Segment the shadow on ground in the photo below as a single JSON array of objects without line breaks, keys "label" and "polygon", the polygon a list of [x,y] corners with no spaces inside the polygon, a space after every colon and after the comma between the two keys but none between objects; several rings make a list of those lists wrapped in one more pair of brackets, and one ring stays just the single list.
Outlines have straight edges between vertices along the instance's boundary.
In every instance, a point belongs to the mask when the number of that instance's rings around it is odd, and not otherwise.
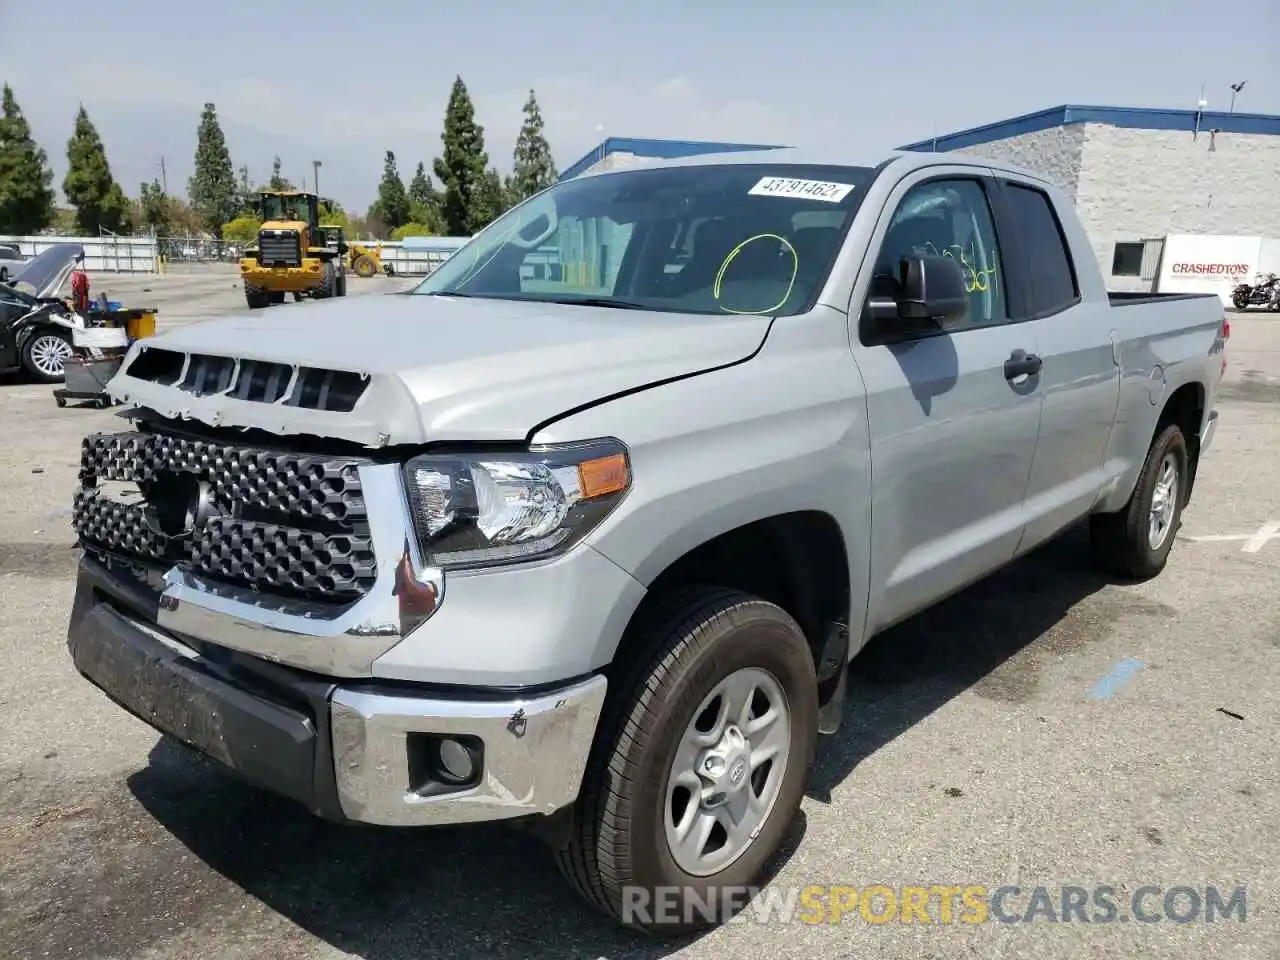
[{"label": "shadow on ground", "polygon": [[[231,780],[168,741],[158,743],[148,767],[130,778],[130,789],[145,808],[187,848],[212,869],[322,941],[370,960],[422,960],[426,958],[660,958],[689,941],[656,941],[621,931],[583,907],[560,880],[537,840],[513,831],[490,827],[412,832],[335,826],[304,815],[299,808]],[[1134,597],[1098,598],[1087,616],[1073,617],[1073,607],[1108,583],[1088,569],[1083,533],[1075,530],[1019,563],[876,639],[854,664],[843,731],[822,743],[809,794],[820,802],[868,756],[966,689],[1014,706],[1034,696],[1040,656],[1062,654],[1103,636],[1121,607],[1131,610]],[[802,813],[774,870],[787,860],[805,833]],[[1097,608],[1115,602],[1118,611]]]}]

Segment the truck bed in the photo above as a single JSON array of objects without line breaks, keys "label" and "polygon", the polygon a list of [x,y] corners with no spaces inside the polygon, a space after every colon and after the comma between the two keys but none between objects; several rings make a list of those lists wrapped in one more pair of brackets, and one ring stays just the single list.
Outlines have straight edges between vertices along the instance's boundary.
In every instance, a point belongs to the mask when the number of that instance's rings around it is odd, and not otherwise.
[{"label": "truck bed", "polygon": [[1178,293],[1174,292],[1164,293],[1120,292],[1108,291],[1108,297],[1113,307],[1123,307],[1142,303],[1161,302],[1169,302],[1179,300],[1204,299],[1208,298],[1219,299],[1218,294],[1208,293]]}]

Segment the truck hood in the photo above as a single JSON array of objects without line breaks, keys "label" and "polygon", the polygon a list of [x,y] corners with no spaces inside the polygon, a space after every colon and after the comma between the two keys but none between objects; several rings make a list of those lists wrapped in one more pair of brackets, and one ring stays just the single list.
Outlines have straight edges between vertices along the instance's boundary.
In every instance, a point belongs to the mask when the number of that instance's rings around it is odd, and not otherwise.
[{"label": "truck hood", "polygon": [[115,399],[171,417],[196,420],[209,425],[257,428],[281,435],[302,434],[346,440],[372,447],[452,441],[523,441],[542,423],[607,397],[745,360],[759,349],[769,328],[768,316],[719,317],[532,302],[403,294],[331,300],[194,323],[136,343],[107,389]]}]

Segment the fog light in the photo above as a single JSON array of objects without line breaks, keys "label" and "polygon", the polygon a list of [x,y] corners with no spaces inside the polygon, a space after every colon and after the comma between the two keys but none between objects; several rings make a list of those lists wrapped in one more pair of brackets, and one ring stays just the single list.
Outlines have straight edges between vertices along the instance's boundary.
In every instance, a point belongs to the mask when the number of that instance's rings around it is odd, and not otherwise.
[{"label": "fog light", "polygon": [[456,740],[445,738],[439,741],[438,754],[440,773],[443,777],[454,783],[465,783],[476,777],[476,759],[468,748]]}]

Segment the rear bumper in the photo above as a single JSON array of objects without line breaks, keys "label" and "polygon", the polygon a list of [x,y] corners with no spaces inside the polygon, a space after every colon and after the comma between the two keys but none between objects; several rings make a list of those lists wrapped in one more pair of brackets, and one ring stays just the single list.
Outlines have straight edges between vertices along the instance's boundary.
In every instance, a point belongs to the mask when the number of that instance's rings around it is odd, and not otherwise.
[{"label": "rear bumper", "polygon": [[[123,708],[161,732],[182,741],[259,786],[294,799],[314,813],[333,820],[397,826],[427,826],[498,820],[552,813],[576,800],[605,693],[606,681],[598,675],[556,688],[499,693],[460,690],[430,691],[420,685],[338,684],[328,679],[180,637],[156,628],[137,596],[111,595],[112,576],[91,560],[82,560],[67,646],[77,670]],[[449,783],[436,759],[445,739],[468,745],[477,773],[463,784]]]}]

